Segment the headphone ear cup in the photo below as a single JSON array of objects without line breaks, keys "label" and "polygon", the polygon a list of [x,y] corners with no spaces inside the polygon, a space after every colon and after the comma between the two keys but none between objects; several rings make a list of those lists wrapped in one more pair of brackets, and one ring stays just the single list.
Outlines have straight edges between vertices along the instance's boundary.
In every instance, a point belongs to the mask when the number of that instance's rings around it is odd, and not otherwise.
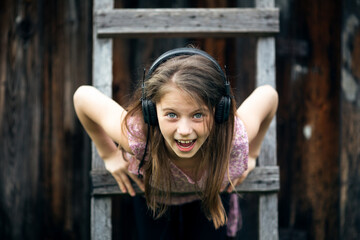
[{"label": "headphone ear cup", "polygon": [[152,101],[148,100],[147,99],[148,103],[148,107],[149,119],[149,123],[151,126],[155,126],[158,125],[158,120],[157,115],[156,106]]},{"label": "headphone ear cup", "polygon": [[142,101],[142,110],[144,121],[147,124],[151,123],[150,122],[149,118],[148,105],[148,100],[144,99]]},{"label": "headphone ear cup", "polygon": [[142,100],[142,109],[144,120],[145,123],[151,125],[151,126],[155,126],[158,124],[156,108],[155,104],[152,101],[148,100],[144,99],[146,100]]},{"label": "headphone ear cup", "polygon": [[215,112],[215,121],[220,124],[227,121],[229,117],[231,103],[231,99],[232,98],[223,96],[217,106]]}]

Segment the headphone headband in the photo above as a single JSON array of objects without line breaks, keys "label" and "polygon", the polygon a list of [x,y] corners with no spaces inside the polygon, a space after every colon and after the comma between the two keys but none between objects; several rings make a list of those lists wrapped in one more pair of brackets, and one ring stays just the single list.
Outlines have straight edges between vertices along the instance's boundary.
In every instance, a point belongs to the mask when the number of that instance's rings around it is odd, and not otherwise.
[{"label": "headphone headband", "polygon": [[153,73],[158,67],[160,65],[170,59],[178,56],[189,55],[199,55],[204,57],[211,61],[215,66],[216,68],[220,73],[224,81],[224,83],[228,83],[226,76],[224,72],[216,60],[211,56],[207,53],[201,50],[194,48],[189,48],[186,47],[182,48],[178,48],[170,50],[164,53],[157,59],[155,61],[150,67],[145,79],[149,79]]}]

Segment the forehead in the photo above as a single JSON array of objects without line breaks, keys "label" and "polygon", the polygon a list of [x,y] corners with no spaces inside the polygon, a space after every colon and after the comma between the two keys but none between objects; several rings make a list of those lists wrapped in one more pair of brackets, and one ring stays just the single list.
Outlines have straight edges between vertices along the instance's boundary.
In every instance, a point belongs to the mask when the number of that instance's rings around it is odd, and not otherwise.
[{"label": "forehead", "polygon": [[160,100],[157,105],[159,105],[162,109],[166,108],[181,109],[188,110],[207,109],[206,105],[203,103],[198,101],[194,98],[188,93],[178,88],[174,87],[169,87],[166,92],[160,99]]}]

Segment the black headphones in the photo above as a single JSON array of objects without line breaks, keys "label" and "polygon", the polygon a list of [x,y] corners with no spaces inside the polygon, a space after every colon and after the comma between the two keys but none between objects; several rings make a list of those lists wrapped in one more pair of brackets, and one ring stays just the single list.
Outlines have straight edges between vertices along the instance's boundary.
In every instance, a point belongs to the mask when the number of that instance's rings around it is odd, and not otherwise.
[{"label": "black headphones", "polygon": [[[231,104],[230,85],[229,81],[227,79],[225,74],[216,60],[211,56],[207,53],[201,50],[193,48],[177,48],[166,52],[159,57],[151,66],[146,76],[146,80],[150,78],[153,73],[157,68],[161,64],[172,58],[179,56],[186,55],[200,55],[206,58],[212,62],[215,66],[221,75],[223,79],[226,91],[226,94],[221,99],[217,105],[215,111],[215,119],[216,123],[222,123],[227,121],[229,116],[230,108]],[[142,105],[142,110],[144,118],[145,123],[152,126],[156,126],[158,123],[156,108],[156,105],[150,100],[146,99],[145,90],[144,77],[145,79],[145,71],[144,76],[142,84],[142,99],[141,97]]]}]

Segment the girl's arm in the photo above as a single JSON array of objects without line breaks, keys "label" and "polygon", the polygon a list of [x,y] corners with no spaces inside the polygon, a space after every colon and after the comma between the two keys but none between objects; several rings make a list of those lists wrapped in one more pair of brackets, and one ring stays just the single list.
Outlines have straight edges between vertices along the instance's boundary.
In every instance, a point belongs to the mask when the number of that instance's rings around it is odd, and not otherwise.
[{"label": "girl's arm", "polygon": [[118,183],[120,188],[124,192],[128,192],[132,195],[135,194],[128,176],[129,176],[143,189],[142,182],[134,175],[127,171],[128,163],[123,157],[120,149],[116,146],[115,142],[119,144],[124,150],[131,153],[126,132],[123,132],[121,127],[125,117],[126,112],[120,105],[110,98],[103,94],[95,88],[91,86],[80,86],[74,94],[74,104],[75,110],[80,121],[88,134],[94,143],[100,156],[104,161],[106,169],[112,174]]},{"label": "girl's arm", "polygon": [[[260,153],[261,145],[266,133],[273,118],[275,116],[278,104],[278,95],[275,89],[268,85],[257,87],[252,93],[241,105],[237,110],[237,114],[244,124],[248,135],[249,145],[249,151],[248,168],[241,177],[234,182],[234,186],[238,185],[245,179],[249,172],[253,170],[256,164],[256,160]],[[233,191],[232,185],[228,189],[229,192]]]}]

